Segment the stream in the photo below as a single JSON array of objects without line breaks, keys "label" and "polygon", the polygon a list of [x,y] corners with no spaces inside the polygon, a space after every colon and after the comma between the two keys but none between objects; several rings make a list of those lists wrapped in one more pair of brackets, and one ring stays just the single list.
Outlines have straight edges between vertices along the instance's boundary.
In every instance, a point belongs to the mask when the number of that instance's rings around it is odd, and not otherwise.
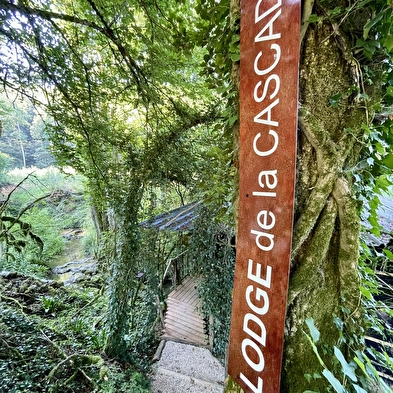
[{"label": "stream", "polygon": [[65,248],[61,255],[54,259],[52,266],[53,279],[64,283],[64,285],[72,285],[85,278],[94,275],[97,271],[97,261],[91,257],[85,255],[83,243],[83,231],[78,228],[74,228],[63,232],[62,236],[66,240],[65,244]]}]

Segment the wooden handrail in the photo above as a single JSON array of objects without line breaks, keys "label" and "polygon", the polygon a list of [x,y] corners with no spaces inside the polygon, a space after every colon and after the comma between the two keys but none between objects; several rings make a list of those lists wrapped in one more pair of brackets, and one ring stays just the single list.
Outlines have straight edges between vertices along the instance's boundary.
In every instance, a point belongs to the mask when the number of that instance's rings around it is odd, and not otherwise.
[{"label": "wooden handrail", "polygon": [[[167,274],[172,263],[177,263],[178,258],[182,256],[187,253],[187,250],[184,251],[175,257],[170,259],[169,260],[168,262],[165,270],[160,283],[160,288],[162,288],[165,278]],[[177,282],[176,281],[176,270],[177,272],[176,265],[175,266],[175,275],[174,282],[172,283],[175,289],[176,289]]]},{"label": "wooden handrail", "polygon": [[[174,277],[172,284],[175,290],[176,288],[177,282],[176,271],[177,273],[177,268],[176,264],[179,257],[183,256],[187,251],[188,250],[185,250],[174,258],[169,259],[167,264],[163,275],[159,285],[159,290],[162,291],[163,284],[166,276],[172,263],[175,263],[174,272],[175,270]],[[163,309],[162,309],[160,300],[158,294],[157,297],[157,301],[158,311],[161,321],[161,322],[164,327],[164,318]]]}]

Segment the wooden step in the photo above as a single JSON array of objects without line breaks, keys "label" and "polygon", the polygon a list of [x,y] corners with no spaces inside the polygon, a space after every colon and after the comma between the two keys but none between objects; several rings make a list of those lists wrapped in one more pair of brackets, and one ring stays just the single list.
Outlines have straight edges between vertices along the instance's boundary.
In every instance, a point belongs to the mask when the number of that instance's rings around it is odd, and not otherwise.
[{"label": "wooden step", "polygon": [[169,326],[184,326],[185,328],[200,332],[204,332],[204,324],[202,320],[189,320],[179,319],[173,316],[167,316],[165,319],[165,324]]},{"label": "wooden step", "polygon": [[199,311],[199,307],[195,307],[194,305],[179,301],[173,300],[168,300],[167,303],[167,309],[173,309],[181,311],[186,313],[190,313],[201,316],[201,314]]},{"label": "wooden step", "polygon": [[172,338],[176,340],[180,340],[185,342],[194,343],[200,345],[207,345],[207,341],[205,336],[198,335],[188,331],[184,331],[174,330],[167,328],[166,328],[164,333],[164,337],[167,337]]},{"label": "wooden step", "polygon": [[189,327],[184,325],[177,325],[167,324],[165,327],[165,331],[166,333],[171,332],[172,335],[177,334],[181,335],[184,340],[184,335],[188,336],[186,335],[196,336],[202,339],[206,339],[206,335],[203,330],[194,329],[193,327]]},{"label": "wooden step", "polygon": [[208,337],[205,332],[203,319],[199,310],[201,303],[197,295],[196,287],[200,281],[194,278],[190,278],[185,281],[169,294],[167,301],[167,310],[164,321],[165,323],[163,338],[175,341],[186,342],[206,346],[208,345]]},{"label": "wooden step", "polygon": [[190,316],[180,315],[173,311],[171,311],[166,314],[164,321],[168,321],[169,323],[176,324],[183,324],[191,326],[199,327],[203,327],[204,325],[204,321],[196,316]]},{"label": "wooden step", "polygon": [[200,299],[196,298],[197,297],[187,299],[183,297],[182,298],[172,297],[168,297],[167,302],[168,303],[172,302],[175,303],[182,303],[186,304],[195,308],[199,307],[201,303]]}]

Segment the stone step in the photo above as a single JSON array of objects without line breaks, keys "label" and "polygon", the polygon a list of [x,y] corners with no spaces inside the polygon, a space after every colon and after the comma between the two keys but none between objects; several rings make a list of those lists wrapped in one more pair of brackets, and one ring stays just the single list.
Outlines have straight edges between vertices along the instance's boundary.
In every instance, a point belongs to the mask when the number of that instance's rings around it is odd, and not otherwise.
[{"label": "stone step", "polygon": [[154,373],[151,377],[151,389],[153,393],[223,393],[224,389],[225,370],[223,366],[212,354],[208,349],[182,343],[169,341],[160,344],[159,353],[156,354],[155,359],[159,359]]},{"label": "stone step", "polygon": [[158,367],[151,381],[151,390],[155,393],[223,393],[224,386],[217,383],[207,381],[186,375],[160,367]]}]

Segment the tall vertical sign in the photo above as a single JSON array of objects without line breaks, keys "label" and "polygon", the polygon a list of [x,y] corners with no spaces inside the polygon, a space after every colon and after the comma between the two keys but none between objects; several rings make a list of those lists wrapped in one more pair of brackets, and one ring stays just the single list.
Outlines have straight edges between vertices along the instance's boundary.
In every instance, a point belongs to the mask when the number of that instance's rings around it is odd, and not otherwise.
[{"label": "tall vertical sign", "polygon": [[300,0],[243,0],[241,8],[240,113],[240,191],[236,263],[228,367],[229,375],[248,393],[279,393],[280,381],[292,234],[296,150],[300,22]]}]

